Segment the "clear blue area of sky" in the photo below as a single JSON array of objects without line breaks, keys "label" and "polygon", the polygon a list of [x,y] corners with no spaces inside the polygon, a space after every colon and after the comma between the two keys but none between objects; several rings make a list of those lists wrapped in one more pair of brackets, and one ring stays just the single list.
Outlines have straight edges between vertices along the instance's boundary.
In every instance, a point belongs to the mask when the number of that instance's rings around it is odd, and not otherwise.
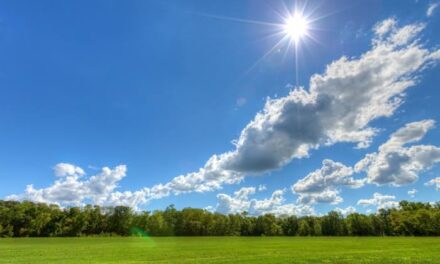
[{"label": "clear blue area of sky", "polygon": [[[293,57],[283,58],[283,51],[273,53],[251,68],[278,40],[266,37],[272,28],[260,24],[244,23],[213,17],[220,16],[281,23],[276,11],[281,9],[283,2],[254,0],[170,1],[14,1],[0,1],[0,197],[22,192],[27,184],[44,187],[54,182],[52,167],[59,162],[67,162],[83,167],[89,175],[95,173],[97,167],[127,164],[128,176],[121,181],[119,190],[133,190],[168,181],[178,175],[198,170],[212,154],[218,154],[232,149],[231,140],[236,139],[242,129],[264,105],[265,98],[287,95],[290,84],[296,84]],[[320,43],[310,41],[302,47],[299,57],[299,84],[307,87],[310,75],[324,71],[327,64],[343,55],[358,56],[369,48],[374,24],[389,17],[396,17],[400,23],[427,22],[423,37],[429,47],[440,45],[440,13],[427,18],[426,13],[430,1],[338,1],[313,2],[318,14],[329,15],[316,22],[321,29],[314,34]],[[308,173],[320,167],[323,159],[328,158],[351,165],[385,141],[391,132],[409,122],[429,118],[440,122],[440,78],[438,67],[424,72],[417,86],[410,89],[405,103],[393,117],[376,121],[372,124],[382,130],[368,150],[354,150],[352,144],[341,144],[313,151],[310,158],[295,160],[283,169],[258,177],[249,177],[240,185],[226,186],[221,192],[231,193],[242,186],[267,185],[267,191],[255,194],[257,198],[268,197],[273,190],[290,186]],[[375,192],[396,195],[398,199],[410,199],[406,192],[413,188],[419,189],[416,200],[438,200],[439,194],[434,188],[422,186],[429,179],[439,176],[439,168],[421,175],[419,182],[400,188],[367,186],[359,190],[344,189],[341,207],[354,204],[359,198],[369,198]],[[186,206],[203,207],[216,204],[216,192],[200,194],[195,193],[153,201],[147,209],[163,208],[172,202],[179,208]],[[423,143],[440,145],[440,128],[435,128],[424,138]],[[317,205],[318,212],[334,206]],[[293,202],[296,196],[289,194],[285,197]]]}]

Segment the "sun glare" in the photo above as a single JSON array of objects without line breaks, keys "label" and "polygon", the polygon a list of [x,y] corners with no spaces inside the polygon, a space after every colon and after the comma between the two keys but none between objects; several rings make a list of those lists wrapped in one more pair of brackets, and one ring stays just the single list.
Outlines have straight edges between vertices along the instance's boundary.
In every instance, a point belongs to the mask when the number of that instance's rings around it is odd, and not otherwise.
[{"label": "sun glare", "polygon": [[306,19],[302,16],[298,14],[296,14],[286,19],[284,26],[284,31],[293,41],[298,42],[303,36],[307,34],[308,27],[308,23]]},{"label": "sun glare", "polygon": [[299,85],[299,56],[303,51],[306,46],[308,46],[311,41],[321,44],[316,35],[320,27],[317,25],[317,21],[329,15],[322,15],[318,16],[318,6],[315,7],[299,4],[300,0],[296,1],[294,6],[286,6],[283,1],[282,7],[278,10],[273,10],[278,16],[274,22],[270,22],[218,16],[208,16],[218,19],[222,19],[237,22],[247,23],[266,27],[266,31],[269,34],[263,38],[266,39],[274,39],[274,44],[246,71],[247,73],[254,69],[259,63],[272,54],[283,52],[282,59],[289,58],[289,54],[293,53],[294,57],[296,80],[296,84]]}]

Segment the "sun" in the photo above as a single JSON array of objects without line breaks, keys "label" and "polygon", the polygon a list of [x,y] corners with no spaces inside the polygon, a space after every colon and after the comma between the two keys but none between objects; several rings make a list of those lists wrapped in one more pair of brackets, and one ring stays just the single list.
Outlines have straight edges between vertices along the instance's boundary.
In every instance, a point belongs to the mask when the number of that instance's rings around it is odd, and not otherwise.
[{"label": "sun", "polygon": [[[303,5],[299,0],[295,0],[295,5],[291,7],[287,6],[283,1],[279,1],[283,4],[280,9],[271,10],[277,15],[276,20],[272,21],[265,21],[228,17],[205,15],[212,18],[236,22],[245,23],[267,27],[264,31],[268,33],[262,39],[273,39],[274,42],[264,54],[246,71],[246,74],[253,70],[257,65],[273,54],[281,54],[283,62],[285,58],[294,58],[295,68],[295,75],[296,85],[299,86],[299,58],[305,47],[309,50],[308,46],[312,41],[322,45],[317,34],[324,29],[319,26],[319,21],[329,16],[330,14],[321,13],[318,6],[307,5],[305,0]],[[295,55],[292,57],[288,55]]]},{"label": "sun", "polygon": [[295,15],[289,17],[285,20],[285,24],[283,25],[284,29],[284,33],[292,40],[296,43],[297,42],[303,37],[308,34],[308,24],[309,24],[306,18],[299,14],[293,14]]}]

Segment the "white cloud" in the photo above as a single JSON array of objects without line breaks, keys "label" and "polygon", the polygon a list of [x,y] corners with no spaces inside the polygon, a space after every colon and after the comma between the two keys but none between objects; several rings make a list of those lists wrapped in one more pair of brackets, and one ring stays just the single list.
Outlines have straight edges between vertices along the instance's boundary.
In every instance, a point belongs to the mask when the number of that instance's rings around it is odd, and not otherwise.
[{"label": "white cloud", "polygon": [[343,57],[329,65],[324,74],[314,74],[310,81],[310,89],[307,91],[301,88],[296,88],[287,96],[277,99],[268,99],[262,112],[258,113],[253,121],[248,124],[236,142],[236,149],[225,154],[219,162],[221,168],[245,174],[258,174],[278,168],[288,163],[293,159],[308,156],[310,149],[339,142],[354,142],[360,147],[367,147],[377,130],[367,125],[372,121],[380,117],[386,117],[392,115],[397,107],[402,103],[404,91],[415,84],[415,79],[413,75],[423,68],[431,59],[431,52],[423,48],[417,41],[416,36],[423,29],[423,25],[415,24],[398,28],[393,24],[390,33],[376,36],[372,49],[364,54],[359,58],[350,58]]},{"label": "white cloud", "polygon": [[[395,186],[413,182],[418,178],[418,173],[430,169],[435,163],[440,162],[440,148],[428,145],[417,145],[409,147],[404,146],[421,140],[430,129],[434,127],[434,120],[421,120],[423,121],[409,123],[404,126],[391,135],[388,141],[381,145],[378,152],[368,154],[355,165],[355,170],[340,163],[325,159],[321,168],[310,173],[305,177],[297,181],[292,187],[292,191],[299,195],[297,202],[302,204],[325,203],[337,204],[343,201],[343,198],[339,195],[340,191],[337,187],[347,186],[353,188],[358,188],[363,186],[366,182],[378,184],[391,184]],[[358,173],[362,171],[368,172],[366,179],[355,179],[352,177],[356,171]],[[416,190],[414,189],[407,193],[414,197]]]},{"label": "white cloud", "polygon": [[236,101],[236,106],[240,107],[245,105],[247,101],[248,100],[244,97],[239,97]]},{"label": "white cloud", "polygon": [[266,185],[262,184],[261,183],[258,187],[258,191],[262,192],[263,191],[267,190],[267,189]]},{"label": "white cloud", "polygon": [[427,186],[435,186],[436,190],[440,190],[440,177],[438,177],[433,179],[432,179],[424,184]]},{"label": "white cloud", "polygon": [[386,208],[391,208],[398,207],[399,203],[395,201],[394,201],[396,197],[391,195],[384,195],[377,192],[373,194],[373,198],[369,199],[363,199],[359,200],[357,204],[359,205],[366,206],[376,206],[378,210],[379,209]]},{"label": "white cloud", "polygon": [[297,202],[302,204],[306,204],[323,203],[338,204],[344,201],[342,197],[340,196],[339,195],[340,191],[336,189],[327,189],[323,191],[318,193],[304,194],[300,194],[298,199]]},{"label": "white cloud", "polygon": [[127,167],[124,165],[120,165],[112,169],[106,167],[102,168],[101,172],[89,178],[85,183],[88,189],[90,197],[96,203],[101,204],[105,203],[109,194],[113,192],[116,188],[119,181],[126,176]]},{"label": "white cloud", "polygon": [[151,188],[147,188],[143,189],[148,193],[148,199],[159,199],[171,195],[177,195],[190,192],[204,192],[218,190],[225,184],[236,184],[242,181],[244,176],[242,173],[222,168],[223,161],[228,154],[227,153],[219,156],[215,155],[210,158],[203,168],[196,172],[191,173],[173,178],[169,183],[155,185]]},{"label": "white cloud", "polygon": [[285,190],[277,190],[273,192],[270,198],[260,200],[256,199],[250,199],[249,196],[255,194],[256,189],[253,187],[244,187],[237,191],[232,196],[222,193],[217,195],[218,202],[215,211],[226,214],[233,213],[247,212],[251,215],[260,215],[270,213],[277,215],[308,215],[314,213],[313,208],[306,206],[289,203],[285,203],[284,194]]},{"label": "white cloud", "polygon": [[28,185],[24,193],[19,195],[11,195],[6,199],[17,200],[29,200],[39,202],[52,203],[64,205],[80,205],[86,202],[91,202],[102,205],[110,203],[109,199],[113,192],[116,188],[119,181],[126,176],[126,165],[119,165],[112,169],[106,167],[102,168],[101,172],[86,179],[80,177],[85,174],[81,168],[71,164],[61,163],[54,166],[54,174],[59,177],[53,184],[45,188],[37,189],[32,185]]},{"label": "white cloud", "polygon": [[426,10],[426,15],[429,17],[431,17],[433,14],[435,10],[438,6],[440,4],[436,3],[431,3],[428,7],[427,12]]},{"label": "white cloud", "polygon": [[337,212],[338,212],[343,215],[346,216],[348,215],[356,212],[356,208],[352,206],[349,206],[345,208],[340,208],[338,207],[333,210]]},{"label": "white cloud", "polygon": [[203,208],[203,209],[212,213],[216,212],[215,211],[215,208],[212,206],[207,206]]},{"label": "white cloud", "polygon": [[[436,55],[438,51],[430,51],[424,48],[417,38],[418,34],[424,27],[420,24],[414,24],[398,28],[396,20],[379,23],[376,28],[387,26],[375,35],[371,49],[358,58],[343,57],[327,66],[325,73],[313,75],[310,80],[310,89],[296,88],[286,96],[278,99],[268,99],[263,110],[243,130],[239,138],[235,141],[236,149],[218,156],[214,155],[200,172],[179,176],[180,182],[185,183],[197,178],[197,184],[187,184],[186,191],[198,191],[205,185],[211,186],[205,190],[219,189],[223,183],[233,183],[241,181],[245,175],[262,173],[279,168],[296,158],[307,157],[310,149],[341,142],[354,142],[359,147],[367,147],[378,129],[368,126],[371,121],[381,117],[389,117],[403,101],[404,92],[416,82],[415,74],[440,57]],[[336,196],[334,191],[327,191],[320,201]],[[215,163],[215,170],[205,168],[210,167],[213,159]],[[206,172],[217,177],[206,177]]]},{"label": "white cloud", "polygon": [[338,186],[347,186],[353,188],[358,188],[364,185],[364,180],[357,180],[350,176],[354,174],[352,168],[346,166],[341,163],[326,159],[322,162],[322,166],[321,168],[310,173],[305,177],[296,182],[292,187],[293,192],[299,195],[298,202],[303,204],[322,203],[329,203],[336,204],[341,202],[344,200],[339,195]]},{"label": "white cloud", "polygon": [[71,164],[65,163],[59,163],[53,167],[55,176],[59,177],[74,176],[83,176],[85,173],[83,169],[77,166]]},{"label": "white cloud", "polygon": [[414,189],[412,189],[408,191],[408,195],[413,198],[414,198],[416,194],[418,191],[417,190],[413,188]]},{"label": "white cloud", "polygon": [[248,196],[255,193],[256,189],[253,187],[244,187],[239,190],[235,192],[233,196],[228,195],[223,193],[218,194],[217,197],[218,203],[216,209],[218,212],[225,213],[238,213],[244,211],[248,211],[250,207],[250,201]]},{"label": "white cloud", "polygon": [[105,205],[116,206],[118,205],[127,206],[131,207],[137,210],[139,205],[145,204],[149,201],[145,198],[147,197],[147,192],[144,190],[140,190],[138,191],[133,191],[135,192],[130,191],[120,192],[111,192],[107,194],[109,195],[103,196],[102,195],[102,199],[97,201],[101,201],[101,203]]},{"label": "white cloud", "polygon": [[[328,65],[324,73],[312,75],[309,82],[309,89],[295,88],[287,96],[276,99],[268,99],[262,111],[256,114],[255,118],[244,128],[235,143],[235,149],[219,155],[213,155],[199,171],[178,176],[166,183],[157,185],[134,192],[115,192],[110,196],[115,200],[124,200],[128,203],[145,203],[153,199],[158,199],[168,196],[191,192],[202,192],[218,190],[225,184],[238,184],[247,175],[261,174],[282,167],[293,159],[310,156],[310,150],[342,142],[355,143],[358,148],[367,147],[377,132],[376,128],[369,126],[370,122],[382,117],[390,117],[403,102],[405,91],[416,84],[417,74],[440,59],[440,50],[429,51],[419,39],[419,33],[424,28],[424,24],[413,24],[398,28],[396,19],[388,19],[376,25],[374,29],[375,34],[371,49],[357,58],[349,58],[344,56]],[[315,201],[338,201],[337,190],[325,190],[321,196],[315,197]],[[72,185],[78,190],[85,183],[70,175],[71,179],[58,180],[54,185]],[[31,185],[30,193],[48,192],[53,186],[35,191]],[[101,203],[104,198],[100,194],[91,197]],[[109,191],[101,186],[100,190]],[[79,192],[78,196],[85,195]]]},{"label": "white cloud", "polygon": [[415,85],[415,74],[433,59],[430,51],[424,48],[417,40],[418,33],[423,29],[423,25],[414,24],[399,28],[395,26],[397,22],[390,26],[388,34],[377,35],[373,42],[373,48],[358,58],[350,58],[344,57],[328,65],[324,74],[316,74],[311,77],[308,92],[302,88],[296,88],[287,96],[277,99],[268,99],[264,108],[245,128],[236,142],[236,149],[223,155],[219,160],[220,168],[244,174],[258,174],[281,167],[295,158],[301,158],[309,155],[309,150],[324,145],[329,145],[339,142],[354,142],[359,147],[367,147],[377,130],[367,125],[372,121],[380,117],[390,117],[403,100],[403,94],[407,88]]},{"label": "white cloud", "polygon": [[355,172],[366,171],[368,182],[380,185],[385,184],[390,184],[396,186],[411,183],[417,180],[419,173],[431,168],[434,164],[440,162],[440,148],[430,145],[418,145],[406,147],[407,144],[413,143],[422,139],[428,131],[434,127],[434,120],[422,120],[422,121],[410,123],[401,128],[391,135],[388,141],[380,146],[378,152],[367,154],[364,159],[360,160],[355,166]]},{"label": "white cloud", "polygon": [[396,19],[392,18],[389,18],[376,24],[373,28],[374,33],[379,37],[382,37],[390,32],[396,28],[397,23]]}]

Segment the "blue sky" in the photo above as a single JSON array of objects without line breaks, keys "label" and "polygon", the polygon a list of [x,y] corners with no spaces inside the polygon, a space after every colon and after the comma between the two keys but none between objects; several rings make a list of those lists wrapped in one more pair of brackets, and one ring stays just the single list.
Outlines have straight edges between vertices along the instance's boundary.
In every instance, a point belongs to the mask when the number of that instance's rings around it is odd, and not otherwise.
[{"label": "blue sky", "polygon": [[[321,213],[337,208],[361,211],[389,205],[398,200],[439,201],[440,175],[440,129],[433,124],[440,121],[439,92],[439,16],[435,1],[335,1],[328,2],[244,1],[0,1],[0,197],[59,203],[63,205],[76,205],[90,202],[101,204],[124,204],[147,210],[161,209],[172,203],[179,207],[206,207],[223,212],[250,211],[256,212]],[[309,32],[314,39],[305,37],[299,44],[297,54],[286,43],[264,56],[283,36],[273,34],[277,26],[254,22],[283,23],[286,7],[293,15],[295,6],[311,17]],[[420,135],[396,148],[383,148],[383,156],[377,151],[397,130],[410,124],[403,133]],[[341,165],[352,172],[339,170],[334,181],[323,171],[314,178],[309,173],[320,169],[324,159],[332,160],[330,171]],[[330,98],[335,107],[312,98],[311,79],[315,73],[326,79],[318,84],[317,98]],[[377,153],[376,162],[358,170],[354,167],[370,153]],[[267,114],[262,128],[252,121],[264,108]],[[179,186],[166,184],[183,174]],[[363,124],[352,124],[351,113],[356,120],[367,119]],[[386,176],[377,171],[384,166],[390,167]],[[407,39],[391,40],[400,31]],[[397,97],[401,105],[387,109]],[[398,161],[389,157],[399,153],[405,157]],[[268,97],[275,100],[272,107],[265,105]],[[338,75],[338,71],[353,73],[350,77]],[[301,94],[296,86],[303,86],[308,95]],[[355,65],[339,61],[343,55]],[[325,72],[333,61],[335,72]],[[316,187],[318,177],[327,185]],[[392,46],[391,50],[377,52],[382,47]],[[206,162],[216,154],[214,165]],[[360,94],[354,98],[351,92],[358,89]],[[417,189],[413,198],[407,191]],[[364,148],[356,148],[359,142],[365,143]],[[369,115],[378,108],[375,117]],[[333,84],[331,78],[342,82]],[[429,146],[422,149],[410,146]]]}]

